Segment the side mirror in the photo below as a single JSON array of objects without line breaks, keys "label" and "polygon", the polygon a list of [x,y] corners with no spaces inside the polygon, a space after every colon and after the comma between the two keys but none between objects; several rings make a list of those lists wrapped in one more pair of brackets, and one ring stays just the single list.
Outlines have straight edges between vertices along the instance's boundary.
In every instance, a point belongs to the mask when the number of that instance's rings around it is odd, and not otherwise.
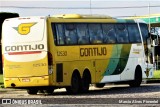
[{"label": "side mirror", "polygon": [[157,36],[159,35],[150,33],[150,36],[152,40],[157,39]]}]

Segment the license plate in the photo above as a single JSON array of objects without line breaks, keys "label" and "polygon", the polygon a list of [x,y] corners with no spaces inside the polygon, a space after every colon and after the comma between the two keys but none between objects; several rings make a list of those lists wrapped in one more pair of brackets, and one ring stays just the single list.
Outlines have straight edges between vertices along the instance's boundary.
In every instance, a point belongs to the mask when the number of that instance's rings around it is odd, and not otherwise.
[{"label": "license plate", "polygon": [[24,78],[23,77],[22,82],[30,82],[30,79],[28,78]]}]

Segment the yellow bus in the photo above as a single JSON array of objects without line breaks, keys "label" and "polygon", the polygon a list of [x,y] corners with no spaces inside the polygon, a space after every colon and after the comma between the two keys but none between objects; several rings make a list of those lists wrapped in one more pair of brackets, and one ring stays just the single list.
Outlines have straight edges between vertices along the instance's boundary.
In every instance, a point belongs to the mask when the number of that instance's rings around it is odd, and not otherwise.
[{"label": "yellow bus", "polygon": [[4,86],[7,88],[23,88],[27,89],[28,94],[37,94],[38,90],[43,90],[47,93],[51,94],[57,88],[66,88],[66,92],[74,94],[81,92],[88,92],[90,84],[95,84],[96,87],[104,87],[105,83],[123,82],[128,84],[132,87],[140,86],[141,82],[143,78],[151,78],[153,73],[152,64],[149,64],[147,60],[148,53],[146,41],[149,37],[148,36],[148,29],[146,24],[142,22],[133,20],[117,19],[106,16],[94,16],[74,14],[66,14],[62,15],[58,15],[45,17],[22,17],[9,19],[5,20],[3,24],[2,37],[2,45],[4,80]]}]

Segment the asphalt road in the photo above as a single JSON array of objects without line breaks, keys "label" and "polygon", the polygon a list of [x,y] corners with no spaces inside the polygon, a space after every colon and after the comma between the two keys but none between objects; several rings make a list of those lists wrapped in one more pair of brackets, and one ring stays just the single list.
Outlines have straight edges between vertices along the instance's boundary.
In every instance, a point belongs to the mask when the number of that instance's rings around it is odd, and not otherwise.
[{"label": "asphalt road", "polygon": [[[38,104],[42,106],[45,105],[58,106],[90,106],[104,106],[108,105],[113,106],[119,106],[119,104],[125,106],[131,105],[132,106],[160,106],[160,83],[152,83],[148,84],[141,84],[141,86],[139,87],[130,87],[127,85],[117,85],[105,84],[107,85],[103,88],[99,88],[99,89],[92,86],[90,87],[90,91],[87,93],[80,94],[76,95],[70,95],[67,93],[66,93],[65,89],[56,89],[53,95],[47,95],[43,93],[39,93],[36,95],[28,95],[26,91],[27,90],[13,89],[0,89],[0,94],[1,104],[3,99],[11,99],[11,103],[20,105],[23,104]],[[3,103],[2,107],[4,105]]]}]

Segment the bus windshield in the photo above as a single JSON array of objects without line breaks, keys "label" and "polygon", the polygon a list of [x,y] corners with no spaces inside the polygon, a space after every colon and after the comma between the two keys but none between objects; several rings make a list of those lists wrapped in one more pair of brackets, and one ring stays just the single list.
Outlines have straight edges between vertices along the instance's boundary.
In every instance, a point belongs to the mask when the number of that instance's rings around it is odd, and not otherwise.
[{"label": "bus windshield", "polygon": [[3,35],[5,35],[3,39],[8,39],[5,41],[7,41],[11,43],[22,43],[31,42],[42,41],[44,36],[45,20],[42,18],[14,18],[14,20],[13,18],[11,22],[10,19],[8,19],[5,21],[5,25],[6,25],[3,29]]}]

